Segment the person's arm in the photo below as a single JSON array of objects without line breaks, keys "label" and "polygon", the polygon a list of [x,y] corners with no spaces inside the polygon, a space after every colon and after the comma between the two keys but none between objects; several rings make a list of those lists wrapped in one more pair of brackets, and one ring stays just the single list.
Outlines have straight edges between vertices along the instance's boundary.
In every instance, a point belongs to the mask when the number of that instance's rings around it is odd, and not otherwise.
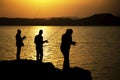
[{"label": "person's arm", "polygon": [[76,44],[76,42],[72,40],[72,35],[71,38],[71,44],[74,45]]},{"label": "person's arm", "polygon": [[76,42],[72,40],[72,36],[70,36],[70,41],[73,46],[74,44],[75,46]]},{"label": "person's arm", "polygon": [[77,43],[74,41],[72,41],[72,45],[75,45]]},{"label": "person's arm", "polygon": [[45,42],[48,43],[48,40],[46,40],[42,42],[45,43]]},{"label": "person's arm", "polygon": [[27,36],[23,36],[22,39],[25,39],[26,37]]}]

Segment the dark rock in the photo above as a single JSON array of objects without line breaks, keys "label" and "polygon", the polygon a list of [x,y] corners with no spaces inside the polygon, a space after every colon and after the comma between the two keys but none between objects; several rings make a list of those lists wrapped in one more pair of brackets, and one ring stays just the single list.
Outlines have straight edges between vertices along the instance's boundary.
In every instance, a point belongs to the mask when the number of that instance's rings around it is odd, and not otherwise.
[{"label": "dark rock", "polygon": [[0,67],[1,71],[0,69],[1,73],[1,79],[11,79],[9,80],[17,79],[15,80],[20,79],[18,80],[25,79],[30,79],[30,80],[32,79],[37,80],[35,79],[44,80],[49,80],[47,79],[52,80],[92,80],[91,72],[88,70],[83,69],[78,67],[71,68],[65,71],[62,70],[55,67],[51,62],[41,63],[37,61],[29,60],[19,60],[21,61],[13,60],[8,60],[6,61],[0,61],[0,65],[1,69]]}]

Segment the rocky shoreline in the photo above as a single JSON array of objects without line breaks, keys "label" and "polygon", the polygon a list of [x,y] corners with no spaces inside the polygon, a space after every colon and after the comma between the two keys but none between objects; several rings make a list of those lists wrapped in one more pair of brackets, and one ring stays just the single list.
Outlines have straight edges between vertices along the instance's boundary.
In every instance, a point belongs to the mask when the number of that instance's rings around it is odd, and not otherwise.
[{"label": "rocky shoreline", "polygon": [[74,67],[69,69],[65,71],[61,70],[62,69],[57,68],[50,62],[45,63],[41,63],[37,61],[31,60],[19,60],[21,61],[13,60],[8,60],[4,61],[0,61],[0,65],[1,69],[0,67],[1,71],[0,69],[1,73],[1,79],[11,79],[9,80],[18,79],[32,79],[37,80],[35,79],[42,80],[49,80],[47,79],[52,80],[92,80],[91,72],[88,70],[83,69],[79,67]]}]

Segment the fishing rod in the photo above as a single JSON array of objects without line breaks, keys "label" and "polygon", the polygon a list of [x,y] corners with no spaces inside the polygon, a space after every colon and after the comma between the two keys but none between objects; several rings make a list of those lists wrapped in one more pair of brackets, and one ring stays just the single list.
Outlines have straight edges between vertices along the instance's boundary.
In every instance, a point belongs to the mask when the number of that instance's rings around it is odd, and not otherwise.
[{"label": "fishing rod", "polygon": [[[47,40],[50,40],[54,35],[60,31],[63,27],[62,26],[56,30],[53,34],[49,36]],[[39,7],[36,13],[33,18],[35,18],[38,14],[40,10],[40,7]],[[28,29],[25,33],[25,35],[27,35],[31,28],[31,27],[32,26],[28,27]],[[27,45],[29,45],[30,42],[29,41]]]},{"label": "fishing rod", "polygon": [[60,31],[63,27],[62,26],[56,30],[53,34],[49,36],[47,40],[50,40],[54,35]]},{"label": "fishing rod", "polygon": [[[26,36],[30,30],[31,28],[31,26],[28,26],[28,28],[26,32],[23,34]],[[38,15],[40,8],[40,6],[33,17],[33,19]],[[27,47],[30,43],[29,41],[27,44]]]},{"label": "fishing rod", "polygon": [[[41,7],[39,7],[36,13],[33,18],[35,18],[39,12],[40,8]],[[26,36],[29,31],[31,27],[31,25],[26,32],[25,34]]]}]

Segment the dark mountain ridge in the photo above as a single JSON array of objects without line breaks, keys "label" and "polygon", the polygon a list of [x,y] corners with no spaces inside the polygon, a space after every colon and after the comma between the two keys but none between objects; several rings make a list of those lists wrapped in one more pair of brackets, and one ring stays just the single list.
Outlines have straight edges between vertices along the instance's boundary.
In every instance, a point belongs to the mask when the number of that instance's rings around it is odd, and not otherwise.
[{"label": "dark mountain ridge", "polygon": [[119,16],[115,16],[109,13],[105,13],[103,14],[95,14],[89,17],[83,18],[78,18],[74,19],[67,17],[69,18],[65,17],[61,17],[57,18],[58,17],[46,19],[47,18],[8,18],[4,17],[0,18],[0,25],[3,26],[11,26],[9,25],[15,26],[24,25],[22,26],[27,25],[40,25],[45,26],[43,25],[58,26],[120,26],[120,18]]}]

